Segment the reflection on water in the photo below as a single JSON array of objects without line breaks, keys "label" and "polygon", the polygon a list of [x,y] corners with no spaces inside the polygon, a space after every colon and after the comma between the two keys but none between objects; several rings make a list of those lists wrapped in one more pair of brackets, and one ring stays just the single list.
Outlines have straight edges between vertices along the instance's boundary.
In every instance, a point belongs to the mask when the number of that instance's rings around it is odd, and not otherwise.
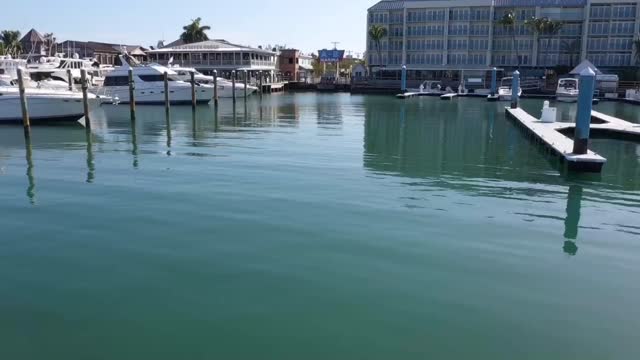
[{"label": "reflection on water", "polygon": [[33,154],[31,138],[30,136],[25,136],[25,152],[27,164],[26,174],[28,182],[28,185],[26,193],[30,203],[33,205],[35,204],[35,199],[36,189],[34,173],[34,169]]},{"label": "reflection on water", "polygon": [[564,251],[571,255],[576,255],[578,248],[574,241],[578,238],[578,229],[580,221],[580,216],[581,204],[583,193],[583,187],[579,185],[570,185],[569,190],[566,212],[567,213],[565,221],[565,232],[564,236],[567,240],[564,245]]}]

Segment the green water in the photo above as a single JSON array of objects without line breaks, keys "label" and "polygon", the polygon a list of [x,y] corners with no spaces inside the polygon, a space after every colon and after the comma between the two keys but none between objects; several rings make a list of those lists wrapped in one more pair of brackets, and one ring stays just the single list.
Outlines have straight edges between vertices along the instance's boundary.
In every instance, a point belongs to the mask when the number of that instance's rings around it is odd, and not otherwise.
[{"label": "green water", "polygon": [[[34,127],[30,157],[26,152],[21,127],[1,127],[0,131],[0,359],[546,359],[633,359],[640,355],[640,280],[640,144],[594,139],[591,147],[609,159],[602,175],[576,176],[559,171],[558,163],[534,145],[504,117],[503,105],[476,99],[459,99],[449,102],[425,98],[401,102],[391,97],[301,94],[268,96],[238,103],[235,114],[230,102],[222,102],[218,116],[208,107],[199,107],[194,118],[189,108],[173,107],[169,133],[162,107],[140,107],[133,132],[127,106],[99,108],[94,114],[92,144],[88,147],[83,127]],[[604,102],[595,109],[637,121],[638,107]],[[540,112],[542,101],[524,100],[523,107]],[[561,105],[563,115],[574,111],[571,105]]]}]

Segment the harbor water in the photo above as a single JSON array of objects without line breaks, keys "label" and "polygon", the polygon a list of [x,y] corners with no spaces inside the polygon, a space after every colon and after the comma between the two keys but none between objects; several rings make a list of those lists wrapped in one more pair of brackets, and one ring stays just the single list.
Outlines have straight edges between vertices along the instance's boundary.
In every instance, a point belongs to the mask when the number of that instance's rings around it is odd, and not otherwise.
[{"label": "harbor water", "polygon": [[[339,94],[284,94],[250,98],[248,102],[221,101],[219,110],[200,105],[194,115],[189,107],[172,107],[168,122],[163,107],[139,106],[133,125],[126,106],[102,106],[93,112],[90,144],[83,126],[33,126],[30,146],[26,146],[21,127],[0,127],[0,359],[463,359],[633,359],[639,355],[640,309],[640,143],[594,138],[590,147],[608,159],[602,175],[569,174],[504,116],[504,103],[489,103],[483,99],[459,98],[447,103],[436,98],[399,100],[392,97]],[[640,124],[637,107],[605,101],[593,109]],[[522,107],[539,117],[542,100],[523,99]],[[576,104],[559,104],[562,121],[571,121]]]}]

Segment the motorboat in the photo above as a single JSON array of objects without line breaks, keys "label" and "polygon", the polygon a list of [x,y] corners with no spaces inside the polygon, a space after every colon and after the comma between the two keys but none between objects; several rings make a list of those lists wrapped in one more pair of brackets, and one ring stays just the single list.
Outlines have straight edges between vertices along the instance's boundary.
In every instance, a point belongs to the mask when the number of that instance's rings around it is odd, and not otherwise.
[{"label": "motorboat", "polygon": [[[506,77],[501,79],[501,85],[498,89],[498,96],[500,101],[511,101],[512,99],[512,86],[513,78],[511,77]],[[522,89],[523,88],[519,87],[518,92],[518,93],[519,98],[522,94]]]},{"label": "motorboat", "polygon": [[417,92],[425,94],[429,94],[440,95],[445,93],[443,89],[442,85],[440,81],[436,81],[428,80],[422,83],[418,89],[411,89],[408,91],[413,92]]},{"label": "motorboat", "polygon": [[578,79],[572,78],[564,78],[559,80],[558,85],[556,93],[556,100],[560,102],[566,102],[570,103],[578,101],[579,92],[578,83]]},{"label": "motorboat", "polygon": [[101,86],[104,80],[105,70],[101,68],[100,64],[93,60],[89,59],[80,59],[76,53],[73,58],[49,57],[42,57],[39,62],[27,65],[27,70],[31,79],[36,82],[52,87],[61,87],[62,83],[65,83],[67,88],[69,87],[68,80],[70,71],[73,84],[72,87],[79,88],[81,85],[81,72],[84,68],[87,74],[88,84],[91,88]]},{"label": "motorboat", "polygon": [[[158,64],[141,64],[127,54],[119,55],[122,65],[107,73],[102,87],[97,92],[98,96],[110,99],[114,103],[130,103],[128,71],[132,69],[133,75],[135,103],[140,104],[165,104],[164,81],[164,72],[168,75],[169,98],[171,104],[192,104],[191,84],[180,79],[174,70]],[[196,103],[205,104],[210,102],[214,94],[214,90],[212,86],[195,83]]]},{"label": "motorboat", "polygon": [[23,59],[14,59],[9,55],[5,56],[0,56],[0,76],[3,76],[4,79],[14,80],[18,78],[17,70],[20,68],[25,68],[27,64],[27,61]]},{"label": "motorboat", "polygon": [[[194,79],[197,84],[213,86],[214,82],[213,76],[208,76],[203,74],[192,68],[174,66],[169,68],[175,72],[178,79],[191,83],[191,72],[194,72]],[[233,82],[223,78],[219,77],[217,78],[218,94],[218,98],[229,98],[233,97],[232,88],[233,90]],[[245,87],[243,81],[237,81],[235,85],[235,92],[237,97],[244,96],[244,91]],[[247,85],[247,94],[250,95],[258,90],[256,86]]]},{"label": "motorboat", "polygon": [[[29,115],[29,117],[32,123],[41,122],[55,123],[62,122],[74,122],[80,119],[84,116],[84,112],[83,97],[82,93],[73,91],[38,88],[25,88],[25,93]],[[19,89],[17,86],[0,86],[0,123],[17,123],[22,122],[22,112]],[[90,106],[95,105],[97,97],[92,94],[87,94]]]},{"label": "motorboat", "polygon": [[636,88],[634,89],[630,89],[626,90],[626,92],[625,99],[629,101],[636,102],[640,102],[640,88]]}]

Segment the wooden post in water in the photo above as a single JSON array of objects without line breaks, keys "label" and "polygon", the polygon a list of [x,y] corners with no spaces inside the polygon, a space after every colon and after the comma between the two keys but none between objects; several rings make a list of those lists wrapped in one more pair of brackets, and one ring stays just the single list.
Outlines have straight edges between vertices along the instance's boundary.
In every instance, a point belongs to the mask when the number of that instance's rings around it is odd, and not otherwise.
[{"label": "wooden post in water", "polygon": [[233,103],[237,102],[236,101],[236,72],[235,70],[231,72],[232,82],[232,95]]},{"label": "wooden post in water", "polygon": [[91,128],[91,124],[89,115],[88,92],[88,85],[86,69],[81,69],[81,85],[83,100],[83,105],[85,121],[85,126],[88,130]]},{"label": "wooden post in water", "polygon": [[135,120],[135,113],[136,109],[135,104],[135,84],[133,76],[133,69],[129,69],[128,71],[129,89],[129,94],[130,110],[131,120]]},{"label": "wooden post in water", "polygon": [[195,72],[193,71],[190,72],[191,86],[191,91],[192,105],[192,109],[195,110],[197,101],[196,100],[196,92],[195,85],[196,87],[195,80]]},{"label": "wooden post in water", "polygon": [[168,115],[170,111],[170,106],[169,87],[168,74],[165,70],[163,77],[164,85],[164,90],[165,110],[166,114]]},{"label": "wooden post in water", "polygon": [[247,70],[244,70],[244,96],[245,102],[247,101],[248,93],[248,74]]},{"label": "wooden post in water", "polygon": [[30,122],[27,104],[23,75],[23,69],[18,68],[18,77],[20,100],[22,113],[22,117],[24,129],[25,138],[30,138]]},{"label": "wooden post in water", "polygon": [[214,84],[214,104],[217,108],[218,104],[218,89],[217,74],[217,70],[214,70],[213,72]]},{"label": "wooden post in water", "polygon": [[68,87],[69,91],[73,91],[73,81],[71,69],[67,69],[67,75]]}]

